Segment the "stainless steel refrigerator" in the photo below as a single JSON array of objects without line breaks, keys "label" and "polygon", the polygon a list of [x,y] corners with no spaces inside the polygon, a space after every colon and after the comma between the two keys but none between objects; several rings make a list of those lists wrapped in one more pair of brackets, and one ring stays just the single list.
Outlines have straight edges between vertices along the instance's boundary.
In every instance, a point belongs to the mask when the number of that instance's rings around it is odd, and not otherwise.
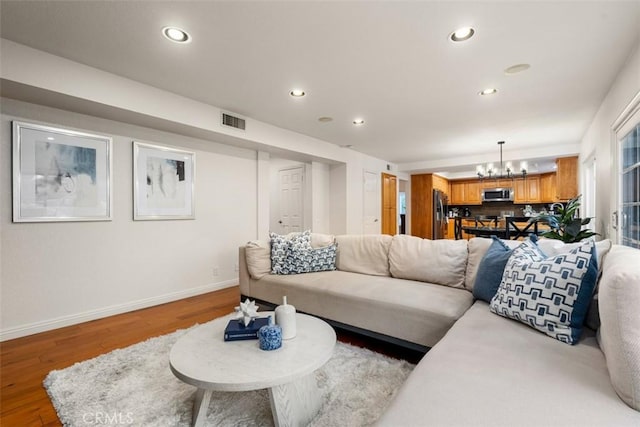
[{"label": "stainless steel refrigerator", "polygon": [[447,195],[440,190],[434,189],[433,192],[433,207],[432,205],[433,212],[432,239],[442,239],[446,238],[447,228],[447,206],[448,202]]}]

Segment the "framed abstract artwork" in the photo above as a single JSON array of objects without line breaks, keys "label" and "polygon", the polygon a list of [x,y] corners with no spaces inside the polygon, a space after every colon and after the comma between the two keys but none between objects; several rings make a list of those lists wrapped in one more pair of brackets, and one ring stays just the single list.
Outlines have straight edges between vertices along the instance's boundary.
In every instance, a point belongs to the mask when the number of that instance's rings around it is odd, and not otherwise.
[{"label": "framed abstract artwork", "polygon": [[194,205],[195,153],[173,147],[133,141],[134,177],[134,220],[195,219]]},{"label": "framed abstract artwork", "polygon": [[43,125],[16,121],[12,122],[13,149],[13,222],[101,221],[110,221],[112,217],[112,190],[111,186],[112,166],[112,138],[104,136]]}]

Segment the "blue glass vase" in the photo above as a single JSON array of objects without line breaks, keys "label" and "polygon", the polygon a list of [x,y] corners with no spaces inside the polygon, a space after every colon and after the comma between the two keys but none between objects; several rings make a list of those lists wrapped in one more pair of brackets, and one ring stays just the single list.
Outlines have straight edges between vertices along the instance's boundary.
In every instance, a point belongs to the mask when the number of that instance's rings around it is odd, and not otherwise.
[{"label": "blue glass vase", "polygon": [[280,326],[271,323],[268,325],[262,326],[258,331],[259,346],[261,350],[267,350],[265,351],[276,350],[282,346],[282,330]]}]

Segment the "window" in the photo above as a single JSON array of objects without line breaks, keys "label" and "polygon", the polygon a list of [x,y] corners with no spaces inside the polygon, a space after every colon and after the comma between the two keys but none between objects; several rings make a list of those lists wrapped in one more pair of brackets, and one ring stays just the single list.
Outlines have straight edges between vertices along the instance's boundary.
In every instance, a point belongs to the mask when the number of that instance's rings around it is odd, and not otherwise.
[{"label": "window", "polygon": [[633,247],[640,248],[640,124],[637,124],[629,133],[624,136],[621,142],[621,183],[622,197],[621,204],[620,243],[624,245]]},{"label": "window", "polygon": [[618,243],[624,245],[640,249],[640,91],[618,119],[613,127],[617,142],[618,168],[618,183],[617,210],[614,214],[614,225],[618,233]]}]

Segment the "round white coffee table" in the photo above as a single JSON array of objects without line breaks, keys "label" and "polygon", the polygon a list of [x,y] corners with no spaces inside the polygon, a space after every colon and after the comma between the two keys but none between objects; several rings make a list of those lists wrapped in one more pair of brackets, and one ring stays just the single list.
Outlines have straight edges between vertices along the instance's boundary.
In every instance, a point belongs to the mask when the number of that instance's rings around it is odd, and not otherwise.
[{"label": "round white coffee table", "polygon": [[[259,350],[258,340],[233,341],[225,342],[223,338],[224,330],[232,315],[222,317],[198,327],[181,337],[173,346],[170,353],[170,368],[177,378],[198,388],[194,405],[192,425],[199,426],[203,424],[213,391],[244,391],[268,388],[275,426],[307,425],[321,407],[321,398],[313,372],[325,364],[331,356],[336,342],[335,332],[327,323],[314,317],[296,313],[297,333],[295,338],[283,341],[282,347],[272,351]],[[260,312],[258,317],[266,317],[274,312]]]}]

